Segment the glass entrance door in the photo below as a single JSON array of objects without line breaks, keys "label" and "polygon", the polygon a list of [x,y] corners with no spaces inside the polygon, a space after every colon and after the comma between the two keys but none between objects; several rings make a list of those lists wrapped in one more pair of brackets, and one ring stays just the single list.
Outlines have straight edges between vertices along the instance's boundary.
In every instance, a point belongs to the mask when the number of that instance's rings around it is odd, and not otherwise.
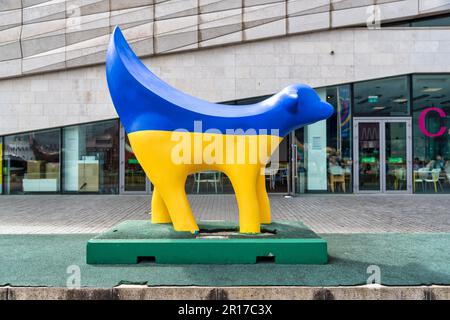
[{"label": "glass entrance door", "polygon": [[357,155],[359,159],[358,173],[356,175],[359,179],[359,191],[381,191],[380,152],[380,146],[381,134],[380,136],[381,127],[379,122],[361,122],[357,127],[358,136]]},{"label": "glass entrance door", "polygon": [[150,184],[143,169],[139,163],[132,149],[127,136],[121,127],[121,142],[120,149],[121,147],[120,162],[120,193],[125,194],[148,194],[150,190]]},{"label": "glass entrance door", "polygon": [[370,118],[354,118],[355,134],[354,140],[355,160],[354,172],[355,182],[355,192],[411,192],[411,176],[412,172],[411,149],[411,123],[409,119],[399,118],[382,118],[378,119]]}]

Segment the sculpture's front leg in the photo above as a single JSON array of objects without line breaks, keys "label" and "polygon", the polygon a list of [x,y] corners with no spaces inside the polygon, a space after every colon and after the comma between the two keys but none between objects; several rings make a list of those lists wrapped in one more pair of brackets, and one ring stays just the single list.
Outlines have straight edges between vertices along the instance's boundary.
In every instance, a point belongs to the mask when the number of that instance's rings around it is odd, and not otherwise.
[{"label": "sculpture's front leg", "polygon": [[171,178],[167,177],[160,179],[156,187],[162,198],[167,208],[175,230],[178,231],[188,231],[192,233],[196,233],[200,231],[194,217],[185,191],[185,184],[186,178],[172,176]]},{"label": "sculpture's front leg", "polygon": [[260,222],[263,224],[270,224],[271,222],[271,214],[270,203],[266,188],[265,176],[264,172],[265,166],[262,166],[260,170],[259,174],[257,178],[257,194],[260,212]]},{"label": "sculpture's front leg", "polygon": [[230,179],[235,192],[239,211],[239,217],[240,233],[260,233],[260,210],[256,187],[257,183],[257,177],[259,173],[259,165],[231,165],[227,170],[227,174]]},{"label": "sculpture's front leg", "polygon": [[168,209],[157,188],[155,187],[152,194],[151,211],[151,222],[154,223],[159,224],[170,223],[172,222]]}]

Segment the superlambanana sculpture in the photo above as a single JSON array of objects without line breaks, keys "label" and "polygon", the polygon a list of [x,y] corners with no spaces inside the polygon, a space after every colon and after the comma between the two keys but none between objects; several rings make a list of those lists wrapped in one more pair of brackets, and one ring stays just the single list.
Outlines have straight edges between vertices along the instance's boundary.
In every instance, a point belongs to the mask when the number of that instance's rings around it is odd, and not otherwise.
[{"label": "superlambanana sculpture", "polygon": [[120,29],[116,27],[111,38],[106,59],[106,70],[108,85],[113,102],[137,158],[154,186],[151,208],[153,223],[168,223],[172,222],[175,230],[196,233],[199,229],[191,210],[185,191],[185,183],[188,175],[205,170],[214,170],[224,172],[231,181],[238,201],[240,233],[260,233],[260,224],[267,224],[271,222],[269,198],[266,191],[264,169],[272,154],[284,137],[293,130],[320,120],[327,119],[334,112],[331,105],[322,101],[311,87],[300,84],[292,85],[266,100],[256,104],[241,106],[214,104],[192,97],[173,88],[149,71],[129,47]]}]

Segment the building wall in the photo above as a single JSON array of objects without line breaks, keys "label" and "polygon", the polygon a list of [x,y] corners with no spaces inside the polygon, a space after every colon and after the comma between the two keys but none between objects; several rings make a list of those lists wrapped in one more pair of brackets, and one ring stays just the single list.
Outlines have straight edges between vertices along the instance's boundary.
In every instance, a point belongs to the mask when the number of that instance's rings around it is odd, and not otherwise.
[{"label": "building wall", "polygon": [[[291,83],[303,82],[315,87],[408,73],[433,72],[450,72],[450,33],[448,29],[388,29],[370,30],[362,28],[332,30],[213,48],[145,58],[144,63],[159,76],[177,88],[198,97],[216,102],[238,99],[274,93]],[[0,135],[38,129],[113,118],[117,116],[111,103],[106,83],[103,65],[99,65],[0,80]]]},{"label": "building wall", "polygon": [[450,0],[130,0],[124,1],[112,0],[3,0],[0,3],[0,77],[8,77],[83,66],[102,62],[110,33],[115,25],[120,25],[139,55],[159,55],[167,53],[249,41],[259,39],[289,35],[314,31],[361,25],[377,21],[385,22],[417,17],[444,12],[450,8]]}]

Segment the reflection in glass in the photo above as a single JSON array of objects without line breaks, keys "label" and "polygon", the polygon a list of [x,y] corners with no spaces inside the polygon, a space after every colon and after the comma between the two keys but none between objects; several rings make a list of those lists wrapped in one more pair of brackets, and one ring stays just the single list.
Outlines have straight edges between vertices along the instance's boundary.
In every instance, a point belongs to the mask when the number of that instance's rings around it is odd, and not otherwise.
[{"label": "reflection in glass", "polygon": [[0,194],[4,193],[3,192],[3,139],[4,138],[0,137]]},{"label": "reflection in glass", "polygon": [[380,127],[378,122],[374,122],[372,123],[359,123],[358,130],[359,172],[359,190],[364,191],[380,191]]},{"label": "reflection in glass", "polygon": [[386,190],[407,190],[407,145],[406,122],[389,122],[385,124],[385,136],[386,178]]},{"label": "reflection in glass", "polygon": [[354,83],[354,116],[405,116],[410,114],[409,109],[409,79],[406,75],[401,77],[390,78]]},{"label": "reflection in glass", "polygon": [[111,194],[118,193],[118,183],[119,129],[118,120],[114,120],[96,123],[63,128],[63,188],[64,192],[97,193]]},{"label": "reflection in glass", "polygon": [[352,154],[351,111],[351,102],[350,86],[346,85],[327,89],[327,101],[335,107],[336,112],[327,122],[327,153],[328,187],[330,192],[352,192]]},{"label": "reflection in glass", "polygon": [[293,158],[294,164],[293,162],[294,170],[293,170],[295,177],[295,192],[302,194],[306,192],[307,188],[306,170],[305,161],[305,156],[304,133],[304,128],[296,129],[294,136],[294,140],[292,144],[292,148],[294,148],[293,153]]},{"label": "reflection in glass", "polygon": [[3,163],[4,185],[5,193],[10,194],[35,193],[42,192],[54,193],[59,191],[60,153],[60,129],[8,136],[4,138],[4,156]]},{"label": "reflection in glass", "polygon": [[198,172],[189,176],[188,181],[186,185],[187,192],[196,193],[216,193],[214,194],[223,193],[232,193],[233,191],[230,181],[226,175],[221,172],[217,171],[205,171],[201,172]]},{"label": "reflection in glass", "polygon": [[272,159],[278,160],[278,167],[275,163],[269,162],[267,165],[265,170],[266,174],[266,191],[274,193],[288,193],[289,163],[289,136],[286,136],[275,151]]},{"label": "reflection in glass", "polygon": [[322,186],[322,190],[335,193],[340,192],[352,193],[352,149],[351,102],[350,85],[345,85],[336,87],[330,87],[317,91],[332,105],[333,105],[336,111],[326,122],[326,127],[321,138],[325,147],[323,159],[318,164],[317,157],[312,160],[310,149],[315,146],[306,140],[308,128],[302,128],[295,131],[294,140],[292,144],[293,149],[293,158],[297,160],[294,162],[295,186],[296,193],[303,193],[308,190],[312,192],[311,179],[308,179],[308,170],[323,168],[323,179],[327,179],[326,183]]},{"label": "reflection in glass", "polygon": [[[450,85],[450,75],[413,75],[413,138],[414,142],[413,147],[413,190],[416,192],[435,193],[450,193]],[[420,117],[425,114],[424,122],[422,128],[419,124]],[[442,134],[435,136],[441,128],[446,128]],[[426,112],[431,108],[435,108],[432,110],[441,110],[442,115],[437,111]]]},{"label": "reflection in glass", "polygon": [[125,191],[146,191],[146,175],[143,169],[139,163],[132,149],[127,135],[125,135],[125,157],[124,161],[125,161],[124,165],[125,183],[124,187]]}]

